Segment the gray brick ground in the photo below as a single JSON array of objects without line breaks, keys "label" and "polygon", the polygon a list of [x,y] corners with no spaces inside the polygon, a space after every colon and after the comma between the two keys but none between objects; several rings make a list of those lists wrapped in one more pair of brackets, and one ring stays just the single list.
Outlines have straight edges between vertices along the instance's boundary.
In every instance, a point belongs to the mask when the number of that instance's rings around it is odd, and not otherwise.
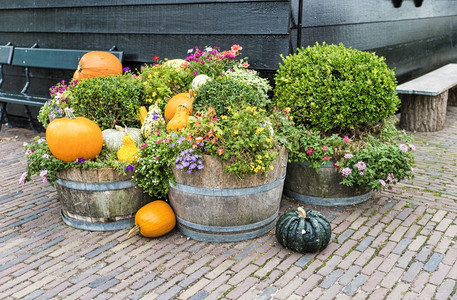
[{"label": "gray brick ground", "polygon": [[[0,132],[1,167],[0,181],[0,299],[14,298],[35,299],[43,298],[86,299],[190,299],[279,299],[364,299],[369,294],[371,299],[407,298],[442,299],[455,297],[457,274],[456,260],[457,250],[453,239],[457,234],[457,187],[454,183],[457,163],[457,107],[449,107],[446,129],[438,133],[414,133],[417,159],[414,179],[398,183],[392,189],[374,193],[372,199],[364,203],[348,207],[314,207],[330,219],[333,231],[331,243],[320,253],[303,255],[284,248],[277,243],[273,230],[261,237],[245,242],[220,244],[204,243],[188,239],[176,230],[163,237],[152,240],[138,236],[126,239],[127,229],[116,232],[88,232],[69,227],[62,222],[60,215],[60,204],[54,188],[44,184],[37,178],[23,186],[17,185],[18,179],[24,170],[25,158],[22,152],[22,142],[34,136],[29,130],[4,128]],[[302,204],[283,196],[280,213]]]}]

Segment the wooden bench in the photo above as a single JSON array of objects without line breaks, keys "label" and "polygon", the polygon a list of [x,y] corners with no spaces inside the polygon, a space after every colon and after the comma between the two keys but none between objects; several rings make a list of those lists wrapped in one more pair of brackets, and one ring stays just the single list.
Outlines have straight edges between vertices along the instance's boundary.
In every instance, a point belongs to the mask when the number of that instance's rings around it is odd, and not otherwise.
[{"label": "wooden bench", "polygon": [[404,129],[411,131],[424,132],[429,132],[442,130],[445,124],[449,93],[450,90],[457,85],[457,64],[449,64],[422,76],[397,86],[397,92],[402,101],[401,106],[400,126]]},{"label": "wooden bench", "polygon": [[[0,131],[4,120],[8,122],[7,109],[7,104],[11,103],[24,105],[28,120],[33,130],[38,131],[33,122],[30,106],[42,107],[49,98],[49,95],[29,95],[27,92],[31,82],[29,74],[29,68],[38,68],[68,70],[76,70],[78,66],[79,61],[84,54],[93,50],[45,49],[47,48],[38,48],[36,44],[30,48],[14,47],[10,45],[4,46],[0,46],[0,88],[4,80],[1,65],[10,65],[24,68],[25,84],[19,93],[8,92],[0,89],[0,101],[1,105],[0,122]],[[114,51],[114,46],[109,51],[118,57],[122,61],[123,55],[123,51]]]}]

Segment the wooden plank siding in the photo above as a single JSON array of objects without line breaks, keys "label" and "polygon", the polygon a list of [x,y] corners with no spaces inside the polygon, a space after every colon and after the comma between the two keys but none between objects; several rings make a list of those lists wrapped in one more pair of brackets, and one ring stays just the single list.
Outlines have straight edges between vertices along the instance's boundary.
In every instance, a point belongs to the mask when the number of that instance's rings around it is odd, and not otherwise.
[{"label": "wooden plank siding", "polygon": [[[78,1],[58,0],[0,0],[0,46],[10,42],[17,46],[27,47],[37,43],[43,48],[90,49],[108,49],[114,45],[125,53],[123,65],[135,68],[144,63],[150,63],[155,55],[164,58],[183,58],[191,47],[217,45],[225,49],[236,43],[244,46],[243,55],[248,57],[252,66],[271,78],[281,61],[280,54],[288,55],[299,46],[313,45],[317,42],[340,43],[362,50],[374,51],[385,57],[390,67],[395,68],[400,82],[422,74],[432,69],[457,60],[456,42],[457,38],[457,0],[424,0],[421,7],[415,7],[413,0],[404,0],[401,7],[395,8],[390,0],[231,0],[82,0]],[[70,73],[31,69],[32,83],[31,92],[45,93],[49,86],[63,78],[70,78]],[[5,83],[4,89],[20,89],[22,82],[19,68],[3,68],[6,75],[17,75],[17,80]]]},{"label": "wooden plank siding", "polygon": [[437,1],[425,0],[420,7],[415,7],[413,0],[405,0],[400,8],[395,8],[390,0],[348,0],[344,1],[336,0],[315,1],[311,0],[303,0],[301,35],[300,45],[313,45],[315,42],[340,43],[362,50],[374,51],[378,54],[386,57],[389,66],[396,69],[396,73],[400,82],[419,75],[450,62],[457,60],[457,51],[455,43],[457,39],[457,0],[443,0]]}]

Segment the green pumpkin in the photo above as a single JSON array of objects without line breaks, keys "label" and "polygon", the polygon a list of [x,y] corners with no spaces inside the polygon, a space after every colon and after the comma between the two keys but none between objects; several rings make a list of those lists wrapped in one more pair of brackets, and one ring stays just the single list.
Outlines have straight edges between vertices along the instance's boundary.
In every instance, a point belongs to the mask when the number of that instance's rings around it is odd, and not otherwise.
[{"label": "green pumpkin", "polygon": [[331,226],[328,220],[319,212],[312,210],[306,210],[300,207],[281,215],[276,225],[276,238],[281,245],[289,249],[302,253],[311,253],[318,252],[326,248],[331,238]]},{"label": "green pumpkin", "polygon": [[136,128],[129,128],[131,127],[124,128],[120,126],[116,125],[114,129],[106,129],[102,131],[103,139],[104,145],[105,143],[105,148],[111,151],[117,152],[123,144],[123,139],[124,135],[130,135],[138,148],[143,142],[142,134],[140,129]]}]

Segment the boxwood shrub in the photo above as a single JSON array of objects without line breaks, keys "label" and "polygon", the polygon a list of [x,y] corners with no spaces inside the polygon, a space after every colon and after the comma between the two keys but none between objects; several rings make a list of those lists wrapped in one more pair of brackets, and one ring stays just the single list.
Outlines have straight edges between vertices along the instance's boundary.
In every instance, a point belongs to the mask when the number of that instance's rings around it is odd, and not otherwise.
[{"label": "boxwood shrub", "polygon": [[384,58],[368,52],[345,47],[343,44],[335,45],[324,44],[298,49],[297,53],[285,57],[275,76],[274,102],[280,109],[289,108],[296,124],[318,129],[324,132],[340,132],[357,129],[362,130],[378,123],[394,114],[400,101],[395,92],[396,88],[396,78],[394,72],[386,64]]}]

